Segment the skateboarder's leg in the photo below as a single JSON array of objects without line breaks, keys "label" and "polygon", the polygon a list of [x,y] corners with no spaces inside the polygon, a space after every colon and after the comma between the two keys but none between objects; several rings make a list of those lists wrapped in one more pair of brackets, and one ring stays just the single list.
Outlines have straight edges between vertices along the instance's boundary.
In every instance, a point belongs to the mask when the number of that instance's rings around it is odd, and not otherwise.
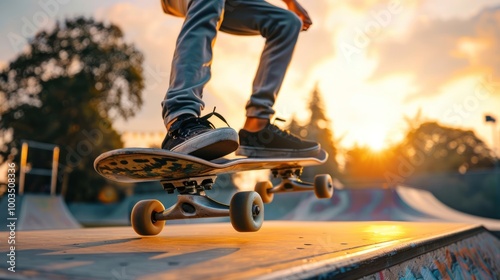
[{"label": "skateboarder's leg", "polygon": [[217,158],[233,152],[238,147],[238,137],[236,131],[230,128],[221,128],[217,129],[207,120],[207,116],[200,118],[201,111],[205,105],[201,98],[204,85],[209,81],[211,74],[212,48],[222,19],[225,0],[191,0],[187,12],[184,23],[177,40],[171,71],[170,85],[162,104],[164,121],[168,132],[162,144],[162,148],[181,153],[190,154],[207,159]]},{"label": "skateboarder's leg", "polygon": [[285,74],[290,62],[299,33],[302,29],[302,21],[292,12],[272,5],[262,0],[230,0],[226,5],[226,10],[220,31],[241,35],[253,35],[258,34],[267,39],[261,56],[259,66],[253,84],[253,91],[250,99],[246,105],[247,119],[245,126],[239,133],[240,146],[236,154],[254,157],[304,157],[317,155],[321,149],[318,143],[304,140],[278,128],[270,123],[270,118],[274,113],[273,106],[283,81]]},{"label": "skateboarder's leg", "polygon": [[187,13],[184,23],[178,36],[171,68],[170,84],[164,100],[162,103],[165,125],[167,125],[173,120],[183,114],[190,114],[198,117],[204,107],[204,103],[202,99],[202,93],[204,85],[210,80],[211,74],[212,49],[223,14],[224,0],[192,0]]},{"label": "skateboarder's leg", "polygon": [[252,117],[268,119],[275,113],[273,106],[281,86],[287,69],[291,60],[292,56],[299,33],[302,28],[302,22],[295,14],[289,11],[273,5],[263,0],[228,0],[224,17],[220,30],[229,33],[239,35],[260,35],[267,39],[261,56],[257,72],[254,79],[252,95],[246,105],[247,117]]}]

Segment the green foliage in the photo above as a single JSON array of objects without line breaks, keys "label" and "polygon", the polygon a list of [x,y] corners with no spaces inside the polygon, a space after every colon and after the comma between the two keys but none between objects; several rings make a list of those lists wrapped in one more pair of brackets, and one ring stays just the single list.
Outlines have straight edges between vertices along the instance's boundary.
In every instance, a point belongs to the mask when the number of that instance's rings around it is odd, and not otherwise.
[{"label": "green foliage", "polygon": [[491,151],[482,140],[477,137],[473,131],[442,126],[435,122],[425,122],[416,129],[409,131],[403,142],[396,148],[399,153],[410,162],[415,162],[415,171],[418,173],[441,172],[457,171],[463,173],[469,170],[493,167],[494,162]]},{"label": "green foliage", "polygon": [[66,182],[69,200],[86,200],[94,198],[98,188],[105,183],[93,170],[93,161],[97,155],[105,151],[123,146],[120,136],[112,127],[112,122],[119,118],[127,119],[135,114],[142,104],[142,91],[144,87],[142,72],[143,55],[132,45],[124,42],[122,32],[116,25],[107,25],[97,22],[92,19],[76,18],[57,25],[52,31],[40,31],[30,41],[27,51],[23,52],[0,73],[0,98],[2,104],[0,108],[0,162],[19,156],[20,140],[24,139],[55,144],[61,146],[61,156],[60,181]]}]

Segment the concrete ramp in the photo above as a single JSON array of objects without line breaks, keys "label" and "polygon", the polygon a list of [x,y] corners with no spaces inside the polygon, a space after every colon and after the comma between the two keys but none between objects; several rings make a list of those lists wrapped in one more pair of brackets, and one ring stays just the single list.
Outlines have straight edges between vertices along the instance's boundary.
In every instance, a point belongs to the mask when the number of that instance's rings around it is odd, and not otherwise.
[{"label": "concrete ramp", "polygon": [[[334,196],[329,200],[318,200],[313,194],[309,194],[297,200],[296,207],[289,209],[288,213],[279,219],[288,220],[309,220],[332,221],[405,221],[448,222],[470,223],[482,225],[491,231],[500,232],[500,220],[490,219],[471,215],[452,209],[441,202],[431,193],[427,191],[404,186],[400,186],[390,189],[345,189],[335,190]],[[272,211],[272,203],[269,208],[266,204],[266,209]],[[285,195],[281,198],[285,199]]]},{"label": "concrete ramp", "polygon": [[[260,231],[252,233],[238,233],[227,223],[187,225],[167,225],[157,237],[138,237],[130,227],[29,231],[18,233],[16,250],[11,257],[0,246],[0,279],[255,279],[476,279],[500,279],[500,241],[481,226],[451,223],[381,222],[289,222],[266,221]],[[9,233],[3,232],[0,236],[0,240],[5,240]],[[8,270],[14,265],[15,273]]]},{"label": "concrete ramp", "polygon": [[282,219],[291,220],[308,220],[312,219],[316,220],[335,221],[439,221],[439,218],[424,212],[418,210],[401,198],[398,189],[340,189],[335,191],[333,197],[328,200],[319,200],[312,194],[308,194]]},{"label": "concrete ramp", "polygon": [[500,231],[500,220],[484,218],[464,213],[451,208],[440,201],[431,193],[427,191],[403,186],[399,186],[397,190],[399,197],[408,205],[417,211],[436,218],[442,221],[469,223],[481,224],[491,231]]},{"label": "concrete ramp", "polygon": [[[64,201],[61,196],[38,195],[26,194],[21,196],[17,196],[15,204],[16,230],[36,230],[59,229],[81,228],[80,224],[75,219],[69,211]],[[1,220],[6,220],[8,211],[8,202],[4,197],[0,204],[0,208],[2,212],[0,215]],[[0,229],[4,231],[8,229],[2,228]]]}]

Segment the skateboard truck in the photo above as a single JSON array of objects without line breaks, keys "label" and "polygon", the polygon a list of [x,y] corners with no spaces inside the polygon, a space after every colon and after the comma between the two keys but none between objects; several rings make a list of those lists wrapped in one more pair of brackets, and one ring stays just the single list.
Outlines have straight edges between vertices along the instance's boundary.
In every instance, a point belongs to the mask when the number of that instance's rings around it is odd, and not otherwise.
[{"label": "skateboard truck", "polygon": [[260,195],[264,203],[268,203],[272,202],[275,193],[288,192],[309,191],[314,190],[315,194],[318,198],[331,198],[334,190],[331,176],[327,174],[315,175],[314,183],[304,182],[299,177],[302,173],[302,168],[292,169],[289,168],[285,169],[276,169],[270,170],[275,178],[281,177],[281,182],[277,186],[273,186],[272,182],[268,181],[258,182],[255,187],[255,191]]},{"label": "skateboard truck", "polygon": [[205,190],[211,190],[214,183],[217,177],[218,176],[202,176],[200,177],[187,178],[178,180],[170,181],[161,181],[163,188],[170,194],[174,193],[176,189],[181,194],[194,194],[199,193]]},{"label": "skateboard truck", "polygon": [[[223,217],[230,217],[230,206],[216,201],[205,195],[179,195],[176,204],[160,213],[155,213],[154,220],[174,220],[179,219],[200,218]],[[256,204],[252,206],[252,216],[255,217],[261,214],[262,208],[263,207]]]},{"label": "skateboard truck", "polygon": [[230,206],[216,201],[205,195],[192,195],[179,195],[176,204],[175,204],[161,213],[156,213],[153,217],[157,220],[170,220],[183,219],[196,218],[219,217],[228,217],[229,215]]},{"label": "skateboard truck", "polygon": [[170,220],[196,218],[219,217],[228,217],[230,206],[219,202],[212,199],[206,195],[205,190],[211,190],[217,176],[201,176],[171,181],[160,181],[166,191],[171,194],[177,190],[179,193],[177,201],[174,205],[160,213],[156,213],[154,217],[157,220]]}]

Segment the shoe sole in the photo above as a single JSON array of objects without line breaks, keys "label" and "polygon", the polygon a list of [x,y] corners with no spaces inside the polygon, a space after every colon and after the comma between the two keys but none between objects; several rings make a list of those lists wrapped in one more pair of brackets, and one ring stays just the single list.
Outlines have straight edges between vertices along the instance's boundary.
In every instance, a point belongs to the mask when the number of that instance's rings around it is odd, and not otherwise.
[{"label": "shoe sole", "polygon": [[233,128],[220,128],[219,129],[211,130],[191,138],[172,148],[171,151],[187,154],[207,160],[211,160],[222,157],[235,151],[238,147],[238,134]]},{"label": "shoe sole", "polygon": [[318,155],[321,150],[320,146],[313,147],[308,149],[299,150],[289,149],[276,149],[262,148],[246,146],[240,146],[236,151],[236,155],[251,157],[258,158],[281,158],[304,157],[314,157]]}]

